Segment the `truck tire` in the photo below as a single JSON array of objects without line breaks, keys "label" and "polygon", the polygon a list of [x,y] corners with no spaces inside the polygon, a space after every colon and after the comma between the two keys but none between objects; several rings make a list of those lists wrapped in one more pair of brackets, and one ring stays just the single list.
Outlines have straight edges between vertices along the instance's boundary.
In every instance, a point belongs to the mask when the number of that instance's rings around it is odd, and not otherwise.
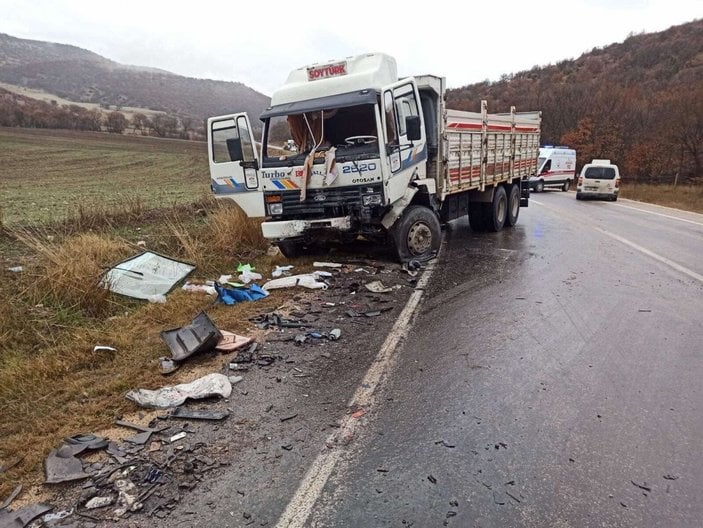
[{"label": "truck tire", "polygon": [[576,199],[578,200],[582,200],[583,198],[580,192],[578,190],[576,193]]},{"label": "truck tire", "polygon": [[535,185],[535,191],[536,193],[540,193],[544,191],[544,182],[543,180],[539,180]]},{"label": "truck tire", "polygon": [[508,187],[508,197],[507,208],[508,206],[507,215],[505,221],[505,225],[511,227],[517,224],[520,208],[520,190],[519,185],[513,184]]},{"label": "truck tire", "polygon": [[562,187],[562,191],[565,192],[567,192],[570,188],[571,182],[572,181],[567,179],[564,183]]},{"label": "truck tire", "polygon": [[508,213],[508,199],[504,186],[498,186],[493,193],[493,200],[489,207],[490,214],[487,219],[487,227],[489,231],[496,232],[500,231],[504,227]]},{"label": "truck tire", "polygon": [[437,215],[430,209],[423,206],[415,205],[407,208],[393,226],[391,230],[391,234],[399,259],[404,262],[413,259],[422,259],[431,257],[433,253],[438,252],[441,241],[441,227]]},{"label": "truck tire", "polygon": [[287,258],[296,258],[304,254],[304,246],[301,241],[293,240],[282,240],[276,244],[283,255]]}]

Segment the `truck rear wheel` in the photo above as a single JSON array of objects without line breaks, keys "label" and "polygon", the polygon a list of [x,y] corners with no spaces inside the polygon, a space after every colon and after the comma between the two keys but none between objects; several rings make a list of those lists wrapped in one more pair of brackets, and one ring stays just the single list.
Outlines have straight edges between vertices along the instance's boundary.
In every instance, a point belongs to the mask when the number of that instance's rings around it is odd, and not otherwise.
[{"label": "truck rear wheel", "polygon": [[497,232],[501,230],[505,224],[508,211],[508,200],[504,186],[500,186],[495,189],[492,202],[490,205],[490,215],[487,220],[487,226],[489,231]]},{"label": "truck rear wheel", "polygon": [[441,227],[436,214],[427,207],[415,205],[407,208],[391,229],[391,233],[400,261],[406,261],[412,259],[422,259],[430,257],[439,250],[441,239]]},{"label": "truck rear wheel", "polygon": [[505,225],[511,227],[517,224],[520,208],[520,190],[519,185],[513,184],[509,186],[508,195],[508,207],[507,216],[505,220]]}]

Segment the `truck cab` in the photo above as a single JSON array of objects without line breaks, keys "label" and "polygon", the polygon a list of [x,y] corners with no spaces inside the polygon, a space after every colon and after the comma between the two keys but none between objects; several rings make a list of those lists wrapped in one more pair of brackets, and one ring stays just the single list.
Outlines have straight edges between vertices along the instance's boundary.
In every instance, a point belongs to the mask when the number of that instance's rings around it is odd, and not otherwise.
[{"label": "truck cab", "polygon": [[[207,120],[210,153],[211,186],[216,196],[232,198],[251,216],[267,217],[262,226],[264,236],[277,243],[285,254],[296,255],[306,244],[328,237],[353,238],[360,233],[370,238],[385,236],[384,218],[406,193],[410,179],[425,181],[428,157],[437,156],[438,122],[436,115],[444,85],[443,79],[427,76],[422,87],[414,77],[398,80],[395,60],[388,55],[378,53],[352,57],[339,61],[311,65],[293,70],[284,85],[273,94],[270,107],[262,113],[263,133],[260,152],[255,148],[248,116],[241,114],[214,117]],[[292,151],[279,145],[295,145]],[[428,133],[425,120],[432,124]]]}]

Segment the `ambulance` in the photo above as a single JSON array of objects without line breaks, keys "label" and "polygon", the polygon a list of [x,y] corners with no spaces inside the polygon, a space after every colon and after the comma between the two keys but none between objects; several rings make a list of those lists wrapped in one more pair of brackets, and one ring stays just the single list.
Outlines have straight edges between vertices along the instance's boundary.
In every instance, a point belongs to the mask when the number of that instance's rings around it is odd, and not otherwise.
[{"label": "ambulance", "polygon": [[566,146],[545,146],[539,148],[538,170],[535,175],[530,177],[530,189],[536,192],[541,192],[547,187],[559,186],[562,191],[568,191],[575,178],[576,170],[576,151]]}]

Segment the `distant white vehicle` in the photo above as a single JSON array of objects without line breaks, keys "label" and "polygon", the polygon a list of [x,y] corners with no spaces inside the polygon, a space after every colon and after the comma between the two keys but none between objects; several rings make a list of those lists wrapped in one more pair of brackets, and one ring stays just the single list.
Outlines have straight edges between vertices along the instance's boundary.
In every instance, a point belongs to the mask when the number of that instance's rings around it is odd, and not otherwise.
[{"label": "distant white vehicle", "polygon": [[576,154],[575,150],[565,146],[545,146],[539,148],[538,170],[536,174],[530,177],[530,189],[536,192],[542,192],[545,187],[556,186],[560,186],[563,191],[568,191],[576,175]]},{"label": "distant white vehicle", "polygon": [[618,196],[621,178],[620,177],[618,166],[613,164],[608,159],[594,159],[591,163],[584,165],[580,174],[577,184],[576,199],[580,200],[584,198],[601,198],[616,201]]}]

